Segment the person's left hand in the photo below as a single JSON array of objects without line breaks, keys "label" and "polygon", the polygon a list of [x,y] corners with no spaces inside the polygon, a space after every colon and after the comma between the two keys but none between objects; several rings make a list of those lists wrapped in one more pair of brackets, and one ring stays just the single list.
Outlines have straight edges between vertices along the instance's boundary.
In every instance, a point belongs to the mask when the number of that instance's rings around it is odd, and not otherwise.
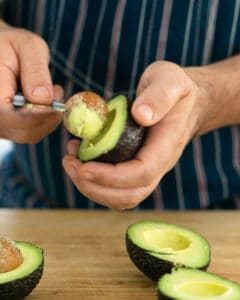
[{"label": "person's left hand", "polygon": [[69,154],[64,157],[63,164],[65,170],[81,193],[96,202],[108,207],[116,209],[127,209],[135,207],[152,192],[161,179],[175,164],[181,155],[186,145],[192,137],[204,127],[206,114],[211,115],[211,110],[214,110],[213,105],[209,99],[207,89],[197,84],[194,80],[196,77],[200,82],[204,75],[197,68],[183,69],[173,63],[165,62],[156,62],[148,67],[143,74],[139,83],[137,91],[137,97],[132,108],[132,112],[133,116],[138,123],[144,126],[149,126],[148,134],[142,147],[133,160],[117,164],[116,165],[96,162],[81,163],[76,157],[76,152],[79,145],[78,141],[74,140],[69,143],[68,148]]}]

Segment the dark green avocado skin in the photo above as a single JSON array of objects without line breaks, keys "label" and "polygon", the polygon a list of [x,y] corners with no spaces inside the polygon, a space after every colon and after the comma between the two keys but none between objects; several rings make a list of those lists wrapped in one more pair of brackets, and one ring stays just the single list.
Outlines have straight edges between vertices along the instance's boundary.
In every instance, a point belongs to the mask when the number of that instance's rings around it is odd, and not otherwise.
[{"label": "dark green avocado skin", "polygon": [[131,260],[140,271],[141,271],[148,277],[154,281],[158,281],[158,280],[163,274],[167,273],[171,273],[171,271],[174,266],[171,262],[158,259],[156,257],[149,255],[146,251],[132,243],[126,234],[126,243],[127,251]]},{"label": "dark green avocado skin", "polygon": [[23,299],[32,292],[33,289],[35,288],[42,276],[43,270],[43,263],[42,263],[37,270],[27,276],[27,277],[17,280],[3,284],[0,284],[0,299],[3,300],[18,300]]},{"label": "dark green avocado skin", "polygon": [[[140,271],[141,271],[148,277],[154,281],[158,281],[160,277],[166,273],[171,273],[172,269],[176,267],[171,261],[163,260],[157,258],[151,255],[145,250],[137,246],[128,238],[127,233],[126,235],[126,246],[128,254],[131,260]],[[210,263],[210,260],[207,266],[198,269],[201,270],[206,271]],[[162,298],[165,299],[169,299],[167,298]],[[181,267],[185,267],[187,266],[183,266]],[[179,264],[178,267],[180,266]]]},{"label": "dark green avocado skin", "polygon": [[131,115],[130,108],[128,108],[128,116],[125,128],[115,148],[107,153],[98,157],[96,161],[112,163],[119,163],[124,161],[131,160],[136,154],[142,145],[145,137],[146,129],[140,126],[136,123]]},{"label": "dark green avocado skin", "polygon": [[[174,298],[170,298],[166,296],[163,296],[159,291],[158,293],[158,300],[174,300]],[[175,297],[175,299],[176,299],[176,298]]]}]

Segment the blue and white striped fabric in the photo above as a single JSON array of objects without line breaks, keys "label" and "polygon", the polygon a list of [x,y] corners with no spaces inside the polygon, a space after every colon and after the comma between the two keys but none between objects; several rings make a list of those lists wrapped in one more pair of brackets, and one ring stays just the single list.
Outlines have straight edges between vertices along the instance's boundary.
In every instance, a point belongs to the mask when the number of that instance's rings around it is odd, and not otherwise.
[{"label": "blue and white striped fabric", "polygon": [[[139,79],[145,68],[154,61],[164,59],[177,63],[183,66],[201,65],[220,60],[240,52],[240,0],[234,0],[75,0],[6,0],[5,18],[12,25],[26,28],[42,35],[48,43],[52,53],[51,70],[54,82],[63,85],[67,96],[81,90],[92,90],[108,98],[116,93],[125,92],[132,100]],[[225,208],[240,207],[240,131],[238,126],[228,128],[224,128],[193,140],[186,148],[177,166],[166,175],[151,196],[140,205],[141,208],[171,209]],[[0,205],[11,207],[63,207],[100,208],[100,206],[90,201],[78,192],[66,175],[61,165],[61,160],[66,150],[66,144],[70,137],[63,127],[59,129],[37,145],[16,145],[15,151],[7,157],[1,171],[0,194]],[[166,150],[159,148],[159,156]]]}]

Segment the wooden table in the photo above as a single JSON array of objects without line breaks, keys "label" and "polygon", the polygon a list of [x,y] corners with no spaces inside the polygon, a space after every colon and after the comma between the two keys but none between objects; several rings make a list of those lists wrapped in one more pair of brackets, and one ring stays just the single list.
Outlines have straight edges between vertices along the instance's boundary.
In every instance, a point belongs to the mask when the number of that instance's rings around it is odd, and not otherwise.
[{"label": "wooden table", "polygon": [[209,270],[215,272],[240,283],[240,212],[151,212],[118,212],[108,211],[100,212],[60,210],[44,211],[28,211],[0,210],[0,226],[2,235],[17,240],[23,240],[35,243],[45,250],[45,267],[43,276],[39,284],[28,299],[62,299],[66,300],[83,299],[146,300],[156,299],[155,284],[137,270],[128,257],[125,246],[125,232],[128,225],[141,219],[157,219],[186,226],[197,230],[209,240],[212,248],[212,260]]}]

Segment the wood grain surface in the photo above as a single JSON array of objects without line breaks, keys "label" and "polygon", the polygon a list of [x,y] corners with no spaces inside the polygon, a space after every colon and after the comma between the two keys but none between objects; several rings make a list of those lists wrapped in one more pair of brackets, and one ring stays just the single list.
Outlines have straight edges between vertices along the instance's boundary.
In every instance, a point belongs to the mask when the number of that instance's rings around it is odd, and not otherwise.
[{"label": "wood grain surface", "polygon": [[206,237],[210,243],[212,251],[212,258],[209,270],[240,283],[240,212],[158,212],[154,211],[142,212],[137,211],[127,212],[99,211],[55,210],[48,211],[0,210],[0,221],[1,235],[16,240],[23,240],[35,243],[44,249],[45,255],[45,266],[43,276],[39,284],[29,297],[29,299],[66,299],[84,299],[148,300],[157,299],[154,283],[137,270],[128,257],[125,246],[125,233],[128,225],[142,219],[156,219],[185,226],[196,230]]}]

